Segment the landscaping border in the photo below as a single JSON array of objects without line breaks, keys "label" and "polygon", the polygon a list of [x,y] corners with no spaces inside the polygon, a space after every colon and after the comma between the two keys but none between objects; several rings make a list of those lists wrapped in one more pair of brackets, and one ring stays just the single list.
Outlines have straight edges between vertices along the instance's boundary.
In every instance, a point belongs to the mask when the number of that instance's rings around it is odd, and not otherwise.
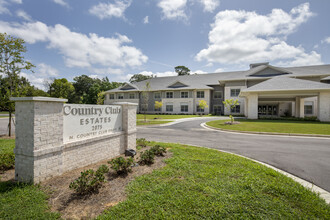
[{"label": "landscaping border", "polygon": [[226,132],[239,133],[252,134],[269,135],[275,135],[294,136],[311,137],[315,137],[330,138],[330,135],[325,135],[311,134],[307,134],[291,133],[287,133],[269,132],[260,132],[248,131],[230,130],[219,128],[214,127],[210,126],[205,123],[202,123],[201,126],[205,128],[205,127],[211,129]]},{"label": "landscaping border", "polygon": [[[234,155],[251,160],[258,163],[266,166],[290,178],[297,182],[306,188],[307,188],[314,192],[319,193],[320,197],[324,199],[329,205],[330,203],[330,192],[327,191],[319,187],[314,184],[307,181],[289,173],[273,166],[263,162],[244,156],[234,153],[222,150],[206,147],[203,148],[205,148],[217,150],[221,152],[228,153]],[[202,123],[199,125],[204,128],[222,132],[228,131],[227,130],[216,128],[209,126],[206,125],[206,123]],[[193,145],[189,144],[192,146],[200,147],[204,146]],[[249,133],[247,132],[236,132],[239,133]],[[250,133],[253,134],[259,134],[256,132],[254,133]],[[326,137],[330,139],[330,136]],[[291,135],[287,135],[285,136],[289,136]],[[266,134],[266,131],[265,133],[262,134]],[[234,130],[233,133],[235,133]],[[306,135],[301,135],[304,136]]]}]

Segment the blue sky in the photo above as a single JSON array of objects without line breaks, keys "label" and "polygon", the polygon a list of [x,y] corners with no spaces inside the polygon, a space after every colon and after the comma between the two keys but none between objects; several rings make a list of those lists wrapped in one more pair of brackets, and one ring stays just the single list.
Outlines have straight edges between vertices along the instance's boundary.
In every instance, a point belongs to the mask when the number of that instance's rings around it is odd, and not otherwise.
[{"label": "blue sky", "polygon": [[50,78],[67,78],[71,80],[76,76],[84,74],[100,78],[108,76],[111,81],[127,81],[133,73],[162,76],[175,75],[174,67],[180,65],[188,66],[193,73],[207,73],[248,69],[249,63],[262,62],[269,62],[273,65],[282,66],[292,66],[330,64],[330,0],[309,1],[289,0],[161,0],[50,0],[0,0],[0,31],[25,39],[28,51],[24,56],[36,66],[33,73],[25,72],[21,74],[42,89],[44,81]]}]

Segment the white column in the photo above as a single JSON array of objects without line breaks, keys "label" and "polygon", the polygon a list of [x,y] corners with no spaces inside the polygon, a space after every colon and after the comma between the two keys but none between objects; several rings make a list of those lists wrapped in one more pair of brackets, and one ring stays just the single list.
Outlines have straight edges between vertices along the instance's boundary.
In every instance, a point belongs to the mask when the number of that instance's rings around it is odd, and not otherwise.
[{"label": "white column", "polygon": [[329,122],[330,120],[330,92],[328,91],[326,92],[320,92],[318,98],[318,118],[320,121]]},{"label": "white column", "polygon": [[258,94],[250,94],[247,98],[247,104],[248,114],[247,112],[248,119],[258,119]]},{"label": "white column", "polygon": [[244,108],[244,113],[245,117],[248,117],[248,100],[245,96],[245,98],[244,105],[245,103]]},{"label": "white column", "polygon": [[300,98],[300,102],[299,105],[300,103],[299,111],[300,109],[299,116],[300,118],[304,118],[304,98]]},{"label": "white column", "polygon": [[295,106],[295,117],[300,117],[300,97],[296,97]]}]

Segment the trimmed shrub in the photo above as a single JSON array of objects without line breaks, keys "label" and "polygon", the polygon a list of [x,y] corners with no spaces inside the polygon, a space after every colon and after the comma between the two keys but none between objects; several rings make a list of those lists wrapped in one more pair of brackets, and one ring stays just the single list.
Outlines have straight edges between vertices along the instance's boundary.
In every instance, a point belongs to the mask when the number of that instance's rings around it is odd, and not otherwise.
[{"label": "trimmed shrub", "polygon": [[136,140],[136,144],[141,147],[143,148],[146,147],[149,142],[144,138],[140,138]]},{"label": "trimmed shrub", "polygon": [[0,172],[3,171],[4,171],[14,168],[15,162],[15,157],[14,153],[2,153],[4,154],[0,154]]},{"label": "trimmed shrub", "polygon": [[164,155],[166,152],[166,148],[159,145],[157,145],[153,146],[150,150],[151,151],[155,154],[153,155],[160,156],[164,156]]},{"label": "trimmed shrub", "polygon": [[141,152],[140,157],[139,164],[142,165],[150,165],[154,163],[154,156],[155,156],[154,152],[150,150],[145,150],[147,151]]},{"label": "trimmed shrub", "polygon": [[111,168],[115,170],[119,175],[122,174],[128,174],[126,173],[131,172],[132,168],[131,170],[132,165],[134,165],[134,161],[132,157],[130,157],[126,159],[122,157],[118,157],[118,158],[113,159],[110,161],[107,162],[111,165]]},{"label": "trimmed shrub", "polygon": [[104,174],[109,172],[109,168],[105,165],[103,165],[99,167],[97,171],[95,171],[91,169],[81,172],[81,176],[76,179],[72,182],[70,183],[69,188],[75,190],[77,194],[83,195],[95,192],[100,188],[102,184],[105,180]]}]

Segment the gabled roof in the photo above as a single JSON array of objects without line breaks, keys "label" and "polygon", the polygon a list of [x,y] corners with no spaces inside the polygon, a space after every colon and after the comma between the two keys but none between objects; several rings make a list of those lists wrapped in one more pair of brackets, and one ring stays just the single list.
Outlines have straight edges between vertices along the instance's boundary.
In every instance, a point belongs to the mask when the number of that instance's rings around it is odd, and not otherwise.
[{"label": "gabled roof", "polygon": [[[285,73],[289,73],[284,76],[300,78],[307,77],[325,77],[330,76],[330,65],[300,66],[302,67],[276,67],[269,65],[265,63],[261,63],[248,70],[244,71],[226,72],[203,74],[190,75],[178,76],[162,77],[152,78],[144,81],[133,83],[126,83],[136,89],[123,90],[122,87],[107,91],[108,92],[142,91],[145,90],[146,82],[150,82],[150,91],[182,90],[192,90],[213,89],[212,86],[219,85],[219,82],[236,81],[260,80],[261,79],[267,80],[276,77],[275,75],[259,76],[254,75],[252,74],[261,73],[267,70],[273,70],[274,72]],[[169,85],[175,85],[176,82],[182,83],[186,87],[175,87],[169,88]],[[309,83],[312,81],[308,81]]]},{"label": "gabled roof", "polygon": [[269,65],[261,65],[247,71],[247,76],[248,76],[267,77],[281,75],[288,74],[292,74],[292,72],[285,69],[284,68],[276,67]]},{"label": "gabled roof", "polygon": [[278,76],[260,83],[250,87],[242,90],[241,92],[243,93],[250,92],[255,92],[274,91],[289,91],[310,90],[330,90],[330,85],[328,84],[307,80],[292,78],[284,76]]},{"label": "gabled roof", "polygon": [[170,88],[180,88],[189,86],[185,84],[177,80],[178,81],[174,81],[176,82],[170,84],[170,85],[167,86]]}]

